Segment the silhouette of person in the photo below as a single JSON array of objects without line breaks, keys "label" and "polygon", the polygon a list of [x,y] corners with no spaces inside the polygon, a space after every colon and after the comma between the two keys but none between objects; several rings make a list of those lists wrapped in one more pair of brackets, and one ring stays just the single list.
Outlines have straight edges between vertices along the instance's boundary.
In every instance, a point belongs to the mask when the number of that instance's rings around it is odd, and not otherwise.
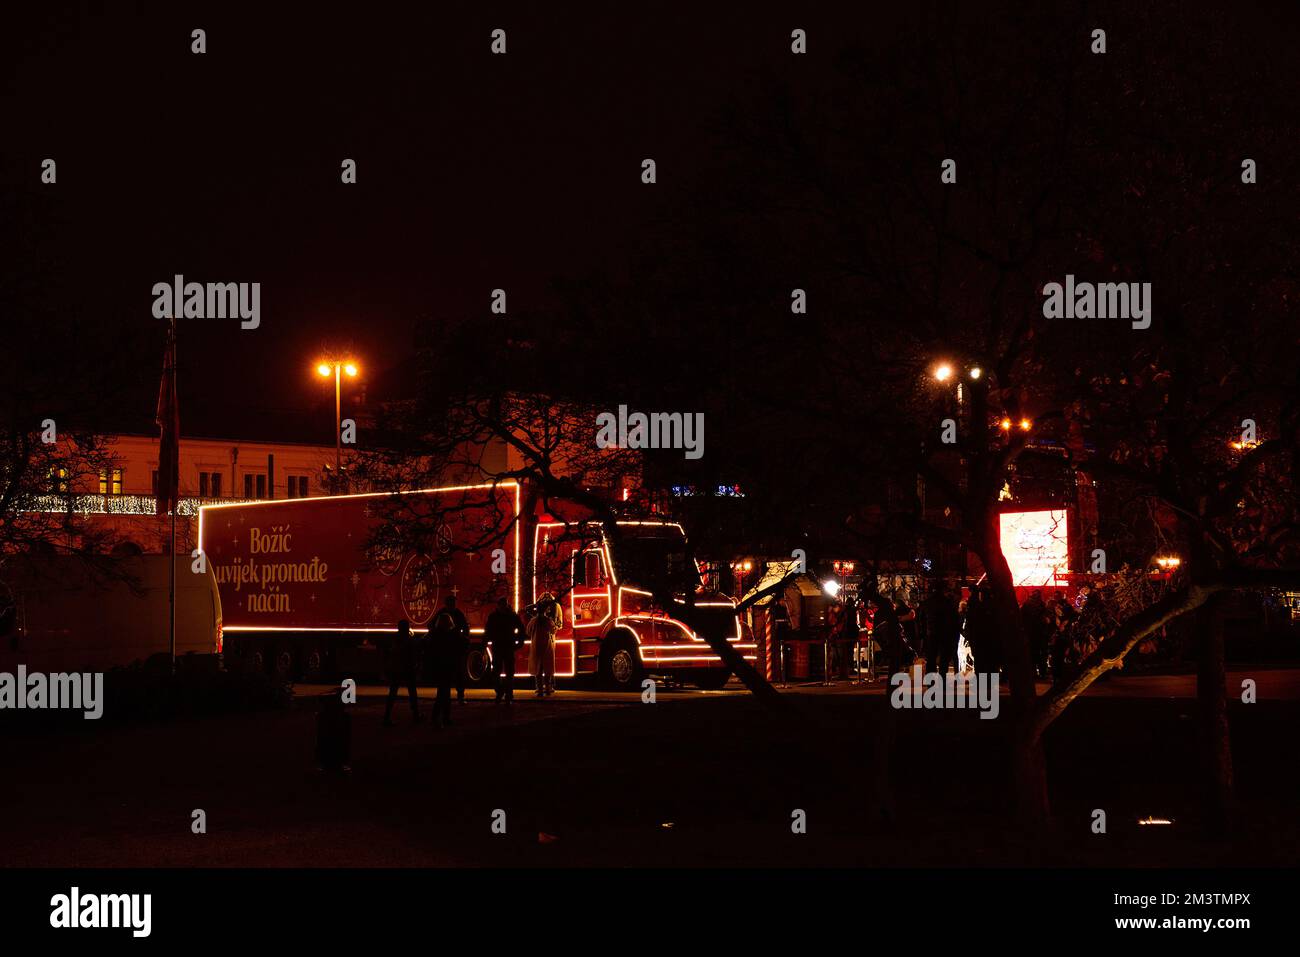
[{"label": "silhouette of person", "polygon": [[1028,643],[1035,676],[1046,677],[1047,673],[1050,637],[1054,626],[1054,618],[1049,618],[1049,611],[1044,601],[1041,589],[1034,589],[1020,608],[1023,626]]},{"label": "silhouette of person", "polygon": [[435,705],[436,727],[451,726],[450,708],[452,683],[456,683],[462,702],[465,668],[465,659],[468,649],[468,626],[463,614],[455,607],[456,597],[448,595],[443,607],[431,622],[428,633],[429,652],[432,668],[432,676],[437,689]]},{"label": "silhouette of person", "polygon": [[901,637],[900,653],[904,666],[911,666],[921,651],[918,635],[917,620],[918,616],[916,608],[910,604],[908,595],[904,592],[897,599],[894,605],[896,619],[899,624]]},{"label": "silhouette of person", "polygon": [[961,617],[956,604],[943,581],[934,581],[930,594],[921,606],[926,654],[931,669],[944,676],[955,661],[961,625]]},{"label": "silhouette of person", "polygon": [[438,613],[430,625],[429,634],[432,643],[445,644],[447,653],[455,655],[451,677],[454,681],[457,691],[458,700],[463,704],[465,700],[466,659],[470,645],[469,627],[464,614],[457,608],[456,597],[449,594],[444,601],[444,606]]},{"label": "silhouette of person", "polygon": [[859,638],[858,603],[851,597],[844,599],[839,624],[837,639],[837,650],[839,654],[839,677],[848,678],[854,667],[854,657]]},{"label": "silhouette of person", "polygon": [[416,658],[415,643],[411,635],[409,621],[403,618],[398,624],[397,633],[389,648],[387,667],[389,678],[389,689],[383,722],[383,726],[392,727],[392,711],[400,686],[405,685],[408,690],[410,706],[414,723],[422,720],[419,711],[416,683]]},{"label": "silhouette of person", "polygon": [[977,673],[996,673],[1000,670],[1001,664],[996,632],[992,616],[992,607],[985,586],[977,584],[971,587],[971,594],[966,607],[964,628],[967,641],[974,659],[974,668]]},{"label": "silhouette of person", "polygon": [[528,636],[531,641],[529,657],[529,670],[535,676],[537,697],[554,694],[555,635],[562,626],[563,618],[561,606],[551,593],[547,592],[529,609],[532,615],[527,627]]},{"label": "silhouette of person", "polygon": [[905,664],[905,637],[903,624],[899,613],[911,611],[900,601],[897,605],[888,597],[877,592],[870,599],[876,605],[874,617],[872,637],[886,655],[888,671],[890,677],[904,670]]},{"label": "silhouette of person", "polygon": [[485,627],[485,635],[491,649],[496,692],[495,700],[510,703],[513,699],[513,684],[515,673],[516,650],[525,642],[525,626],[517,614],[511,609],[506,597],[500,597],[494,610],[488,617]]},{"label": "silhouette of person", "polygon": [[771,625],[772,642],[778,665],[777,672],[781,685],[786,684],[786,651],[790,638],[791,615],[783,594],[778,592],[773,595],[768,607]]}]

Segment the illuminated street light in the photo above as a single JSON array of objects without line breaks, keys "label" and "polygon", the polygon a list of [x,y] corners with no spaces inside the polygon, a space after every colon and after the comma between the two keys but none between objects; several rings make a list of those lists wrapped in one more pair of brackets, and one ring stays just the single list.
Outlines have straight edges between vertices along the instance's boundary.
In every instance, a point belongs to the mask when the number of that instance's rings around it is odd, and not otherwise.
[{"label": "illuminated street light", "polygon": [[1004,431],[1010,432],[1012,426],[1012,421],[1008,418],[1003,418],[1000,423],[1000,428]]},{"label": "illuminated street light", "polygon": [[944,363],[938,366],[934,371],[934,377],[937,381],[942,382],[946,381],[952,377],[953,373],[953,369],[951,365]]},{"label": "illuminated street light", "polygon": [[1032,426],[1032,422],[1028,419],[1021,419],[1019,424],[1021,431],[1029,431]]},{"label": "illuminated street light", "polygon": [[982,369],[979,367],[974,367],[969,370],[970,379],[974,380],[978,380],[982,375]]},{"label": "illuminated street light", "polygon": [[334,376],[336,400],[336,460],[334,473],[332,477],[332,492],[338,494],[341,477],[341,377],[344,373],[350,377],[355,377],[358,373],[358,367],[353,360],[336,359],[323,361],[317,365],[316,370],[321,377],[328,377],[332,372]]}]

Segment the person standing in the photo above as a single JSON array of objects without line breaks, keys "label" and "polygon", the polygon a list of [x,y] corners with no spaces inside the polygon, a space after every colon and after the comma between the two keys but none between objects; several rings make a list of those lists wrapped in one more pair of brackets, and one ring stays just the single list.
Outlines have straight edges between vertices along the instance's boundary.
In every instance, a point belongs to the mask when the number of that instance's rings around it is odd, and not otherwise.
[{"label": "person standing", "polygon": [[831,675],[833,670],[832,649],[838,643],[842,625],[843,607],[840,601],[836,599],[829,604],[826,609],[824,632],[823,637],[823,684],[831,684]]},{"label": "person standing", "polygon": [[1035,674],[1038,677],[1046,677],[1051,624],[1049,624],[1049,615],[1041,589],[1034,589],[1020,608],[1023,629],[1026,637]]},{"label": "person standing", "polygon": [[788,606],[782,593],[775,593],[772,597],[768,607],[771,624],[772,643],[777,657],[778,668],[777,673],[781,687],[786,685],[786,649],[789,641],[790,629],[790,614]]},{"label": "person standing", "polygon": [[955,660],[960,631],[961,619],[955,602],[949,594],[945,583],[940,579],[933,583],[929,594],[922,606],[922,614],[925,643],[925,651],[931,670],[936,671],[945,676]]},{"label": "person standing", "polygon": [[531,642],[529,656],[529,670],[535,677],[537,697],[543,697],[554,693],[555,635],[562,626],[563,618],[561,606],[551,593],[547,592],[529,610],[531,617],[527,626],[527,633]]},{"label": "person standing", "polygon": [[859,637],[858,607],[855,599],[849,597],[844,600],[838,638],[839,643],[840,661],[839,673],[841,678],[849,678],[851,671],[856,670],[854,659]]},{"label": "person standing", "polygon": [[920,645],[918,635],[917,616],[917,609],[910,604],[908,594],[904,591],[894,605],[896,619],[899,624],[902,637],[900,651],[903,666],[911,667],[923,650]]},{"label": "person standing", "polygon": [[486,621],[485,635],[491,649],[497,702],[504,700],[507,704],[513,701],[513,688],[516,651],[525,641],[525,626],[504,597],[499,597],[495,608]]},{"label": "person standing", "polygon": [[429,655],[431,659],[433,678],[437,688],[435,705],[436,727],[443,727],[452,725],[450,713],[451,689],[453,682],[457,684],[463,699],[464,661],[468,648],[468,627],[463,614],[455,607],[456,597],[448,595],[443,607],[431,622],[428,632]]},{"label": "person standing", "polygon": [[397,633],[389,648],[387,667],[389,679],[389,689],[383,722],[384,727],[393,727],[392,711],[400,686],[405,685],[408,690],[410,707],[415,724],[421,720],[418,704],[418,695],[416,685],[416,662],[415,643],[411,635],[409,621],[403,618],[398,624]]},{"label": "person standing", "polygon": [[889,678],[904,670],[904,633],[902,623],[899,618],[900,607],[906,610],[906,605],[895,606],[890,598],[877,592],[870,599],[876,605],[873,620],[872,638],[886,655]]},{"label": "person standing", "polygon": [[450,676],[455,682],[458,700],[464,705],[465,700],[466,660],[470,644],[468,623],[463,613],[458,609],[455,595],[449,595],[445,598],[444,606],[435,617],[429,628],[429,637],[432,644],[445,644],[447,654],[454,654],[455,658]]},{"label": "person standing", "polygon": [[1095,588],[1085,586],[1083,591],[1084,599],[1077,619],[1077,639],[1072,650],[1074,660],[1067,662],[1072,665],[1084,661],[1111,632],[1113,624],[1101,596]]},{"label": "person standing", "polygon": [[1050,660],[1051,677],[1054,687],[1065,683],[1067,672],[1066,658],[1074,635],[1074,628],[1078,615],[1072,605],[1058,592],[1053,604],[1056,626],[1049,653]]},{"label": "person standing", "polygon": [[988,596],[984,586],[977,584],[972,587],[965,613],[964,632],[974,660],[974,668],[977,673],[996,673],[1001,669]]}]

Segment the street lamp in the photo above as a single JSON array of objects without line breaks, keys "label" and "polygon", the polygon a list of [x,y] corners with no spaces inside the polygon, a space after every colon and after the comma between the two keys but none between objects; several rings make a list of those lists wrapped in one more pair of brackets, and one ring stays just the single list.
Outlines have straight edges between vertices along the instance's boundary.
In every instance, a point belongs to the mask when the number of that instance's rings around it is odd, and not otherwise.
[{"label": "street lamp", "polygon": [[319,363],[316,370],[320,376],[327,377],[332,373],[334,377],[335,391],[336,429],[336,458],[335,469],[332,481],[332,490],[336,495],[340,489],[341,469],[341,378],[343,374],[354,378],[358,373],[358,368],[352,360],[327,360]]},{"label": "street lamp", "polygon": [[953,374],[953,367],[946,363],[941,363],[934,371],[934,378],[940,382],[944,382],[951,378]]}]

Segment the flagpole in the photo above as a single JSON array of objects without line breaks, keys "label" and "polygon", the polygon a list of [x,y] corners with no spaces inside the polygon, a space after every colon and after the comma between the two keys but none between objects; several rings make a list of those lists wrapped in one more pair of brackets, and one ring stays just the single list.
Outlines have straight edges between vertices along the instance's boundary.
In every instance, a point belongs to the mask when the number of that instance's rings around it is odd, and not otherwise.
[{"label": "flagpole", "polygon": [[169,629],[169,646],[173,674],[175,670],[176,658],[176,568],[175,564],[176,544],[176,507],[174,504],[171,515],[170,546],[170,558],[169,599],[170,606]]},{"label": "flagpole", "polygon": [[[169,564],[169,650],[171,662],[171,672],[175,674],[176,664],[176,515],[179,503],[179,495],[172,496],[171,510]],[[171,355],[171,389],[174,395],[176,388],[176,320],[172,316],[170,333],[172,342]],[[175,437],[177,447],[175,457],[177,467],[179,463],[179,431]],[[179,489],[179,476],[173,476],[171,484]]]}]

